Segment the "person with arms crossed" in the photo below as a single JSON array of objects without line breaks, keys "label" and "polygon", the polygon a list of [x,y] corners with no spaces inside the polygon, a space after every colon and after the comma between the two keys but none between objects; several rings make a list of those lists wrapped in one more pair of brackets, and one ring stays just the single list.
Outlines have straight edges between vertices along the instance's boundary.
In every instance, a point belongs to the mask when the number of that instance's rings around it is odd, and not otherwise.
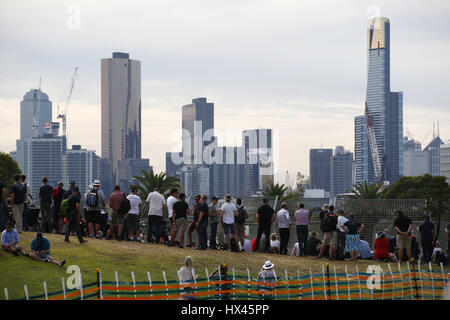
[{"label": "person with arms crossed", "polygon": [[262,206],[258,210],[256,214],[256,220],[258,224],[258,228],[256,242],[255,247],[256,245],[255,252],[260,251],[259,246],[262,234],[264,233],[266,241],[265,246],[265,252],[268,252],[270,244],[270,239],[271,233],[270,235],[271,227],[272,223],[276,221],[276,214],[272,207],[269,204],[268,198],[264,198]]}]

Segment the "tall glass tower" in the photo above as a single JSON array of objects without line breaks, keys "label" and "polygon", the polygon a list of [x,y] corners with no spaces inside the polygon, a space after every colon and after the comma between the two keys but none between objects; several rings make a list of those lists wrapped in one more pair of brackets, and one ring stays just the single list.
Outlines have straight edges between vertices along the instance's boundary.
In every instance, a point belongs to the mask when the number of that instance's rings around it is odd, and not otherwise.
[{"label": "tall glass tower", "polygon": [[[378,154],[381,163],[382,175],[382,179],[392,183],[399,179],[402,175],[403,151],[402,145],[403,133],[403,96],[402,92],[390,92],[390,23],[388,18],[384,17],[379,17],[368,20],[367,34],[368,73],[367,82],[366,100],[368,108],[368,112],[374,129]],[[356,172],[356,183],[366,180],[370,183],[376,180],[372,163],[372,156],[367,141],[364,142],[355,140]],[[357,128],[361,123],[361,116],[355,117],[355,133],[361,134],[361,128]],[[364,151],[360,150],[363,145],[366,149]],[[363,139],[367,139],[366,134]],[[367,129],[362,131],[367,132]]]}]

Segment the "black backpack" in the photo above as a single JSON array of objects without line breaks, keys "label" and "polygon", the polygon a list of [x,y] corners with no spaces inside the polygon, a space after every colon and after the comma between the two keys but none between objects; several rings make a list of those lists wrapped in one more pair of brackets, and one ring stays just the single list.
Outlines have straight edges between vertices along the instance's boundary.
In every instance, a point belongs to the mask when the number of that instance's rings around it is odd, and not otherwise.
[{"label": "black backpack", "polygon": [[323,231],[325,232],[329,232],[336,231],[337,217],[334,213],[330,212],[326,214],[322,221]]},{"label": "black backpack", "polygon": [[235,223],[239,224],[241,225],[245,223],[245,213],[244,208],[242,205],[239,209],[238,207],[238,214],[235,218]]},{"label": "black backpack", "polygon": [[131,205],[129,199],[128,200],[124,193],[124,200],[122,200],[122,201],[117,212],[117,213],[122,214],[126,214],[130,211],[131,207]]}]

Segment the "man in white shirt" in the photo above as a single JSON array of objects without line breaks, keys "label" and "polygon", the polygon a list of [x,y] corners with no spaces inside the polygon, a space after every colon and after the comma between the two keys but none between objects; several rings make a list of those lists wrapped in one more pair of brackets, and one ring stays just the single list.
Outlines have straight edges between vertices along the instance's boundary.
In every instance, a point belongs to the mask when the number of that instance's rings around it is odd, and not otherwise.
[{"label": "man in white shirt", "polygon": [[146,202],[149,207],[148,218],[147,241],[152,242],[153,233],[155,233],[155,239],[154,243],[159,243],[160,239],[160,231],[162,218],[163,210],[166,206],[166,202],[163,195],[159,193],[159,191],[156,187],[153,192],[149,193]]},{"label": "man in white shirt", "polygon": [[135,237],[137,241],[141,241],[139,229],[139,215],[142,202],[141,198],[137,194],[138,190],[135,186],[131,190],[131,194],[126,197],[130,203],[130,209],[127,216],[127,227],[130,241],[135,241]]},{"label": "man in white shirt", "polygon": [[337,245],[338,249],[344,252],[346,240],[346,232],[343,228],[343,226],[348,220],[344,215],[344,211],[342,210],[338,210],[338,214],[337,231]]},{"label": "man in white shirt", "polygon": [[280,242],[280,253],[283,254],[288,254],[287,246],[288,246],[290,234],[291,227],[289,214],[288,209],[288,205],[285,201],[281,205],[282,209],[278,211],[277,215],[277,219],[280,237],[281,241]]},{"label": "man in white shirt", "polygon": [[176,234],[176,222],[175,215],[173,211],[173,205],[178,201],[177,196],[178,198],[178,189],[176,188],[172,188],[170,192],[171,195],[167,198],[168,217],[171,224],[171,230],[169,246],[172,246],[176,244],[172,241],[175,238]]},{"label": "man in white shirt", "polygon": [[221,221],[224,232],[226,236],[228,247],[230,251],[232,251],[231,244],[230,236],[233,236],[236,242],[236,245],[238,245],[238,240],[237,235],[235,232],[235,218],[238,214],[237,208],[235,204],[231,202],[231,195],[227,194],[225,198],[225,202],[222,206],[220,211],[221,217]]}]

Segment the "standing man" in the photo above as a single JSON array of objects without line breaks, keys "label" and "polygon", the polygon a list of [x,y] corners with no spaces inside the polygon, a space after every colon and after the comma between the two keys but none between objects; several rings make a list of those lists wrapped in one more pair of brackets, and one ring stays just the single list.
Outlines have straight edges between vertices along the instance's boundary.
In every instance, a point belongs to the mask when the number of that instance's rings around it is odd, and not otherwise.
[{"label": "standing man", "polygon": [[186,227],[187,216],[189,215],[189,207],[187,203],[185,201],[185,194],[180,192],[179,197],[179,201],[178,201],[173,205],[173,209],[176,223],[175,224],[176,231],[173,239],[170,240],[174,244],[178,230],[180,233],[178,246],[180,247],[178,248],[185,248],[183,247],[184,241],[184,235]]},{"label": "standing man", "polygon": [[348,220],[344,215],[344,211],[340,209],[341,210],[338,210],[337,232],[337,250],[340,250],[341,253],[344,253],[346,240],[346,232],[343,227],[343,226]]},{"label": "standing man", "polygon": [[63,200],[65,191],[63,188],[63,183],[64,182],[60,181],[58,183],[58,187],[53,189],[53,191],[52,196],[54,205],[53,218],[54,222],[56,222],[58,226],[58,232],[59,234],[63,234],[63,230],[64,220],[62,216],[61,215],[61,204]]},{"label": "standing man", "polygon": [[41,229],[42,227],[42,232],[46,233],[50,233],[52,224],[51,213],[50,213],[52,201],[51,196],[53,192],[53,188],[49,185],[47,177],[43,177],[42,181],[43,185],[40,188],[38,196],[40,199],[40,210],[42,221]]},{"label": "standing man", "polygon": [[434,224],[430,221],[429,215],[425,215],[427,216],[424,216],[424,222],[420,225],[419,230],[421,237],[423,255],[426,263],[430,262],[433,252],[433,239],[435,228]]},{"label": "standing man", "polygon": [[217,229],[218,221],[218,213],[216,205],[218,200],[217,197],[213,196],[211,200],[212,201],[209,207],[209,211],[210,233],[210,249],[214,249],[214,251],[217,247],[216,242]]},{"label": "standing man", "polygon": [[136,187],[132,187],[131,192],[127,197],[130,203],[130,209],[127,216],[127,227],[129,235],[131,241],[141,241],[139,229],[139,215],[142,204],[142,200],[137,194],[138,190]]},{"label": "standing man", "polygon": [[5,228],[6,216],[7,210],[7,206],[5,202],[5,199],[8,193],[8,191],[4,183],[2,182],[0,182],[0,232],[2,232]]},{"label": "standing man", "polygon": [[147,241],[150,243],[153,235],[153,230],[155,234],[155,239],[154,243],[158,244],[160,241],[160,227],[162,219],[163,210],[166,206],[166,202],[163,195],[159,193],[159,191],[156,187],[153,192],[149,193],[146,202],[149,207],[148,220]]},{"label": "standing man", "polygon": [[209,212],[209,207],[207,204],[207,197],[208,196],[204,195],[201,198],[201,202],[198,209],[199,211],[199,217],[197,221],[196,226],[199,237],[199,246],[195,249],[200,250],[206,250],[207,248],[207,231]]},{"label": "standing man", "polygon": [[403,250],[406,249],[406,253],[409,260],[411,260],[411,239],[410,234],[412,227],[412,222],[410,218],[404,215],[401,210],[396,210],[397,217],[394,222],[394,227],[397,232],[397,239],[396,243],[399,250],[399,262],[402,263],[403,254]]},{"label": "standing man", "polygon": [[242,249],[244,247],[245,233],[245,222],[248,217],[248,213],[247,208],[244,207],[242,203],[242,199],[238,198],[236,201],[237,206],[238,214],[235,218],[235,225],[237,237],[241,244]]},{"label": "standing man", "polygon": [[67,199],[72,193],[72,189],[76,186],[76,182],[73,180],[71,181],[70,181],[68,190],[65,191],[64,195],[64,199]]},{"label": "standing man", "polygon": [[188,238],[189,244],[185,246],[188,247],[193,247],[194,245],[194,243],[192,241],[192,233],[196,228],[196,224],[199,216],[199,212],[198,208],[200,204],[200,202],[201,196],[197,194],[194,198],[194,202],[192,210],[193,215],[193,219],[189,225],[188,228]]},{"label": "standing man", "polygon": [[125,199],[125,194],[120,191],[120,186],[115,184],[113,193],[110,195],[108,203],[110,208],[114,211],[112,211],[111,222],[110,227],[107,233],[106,239],[112,239],[116,240],[115,228],[116,224],[118,226],[117,239],[119,241],[123,240],[122,235],[125,215],[128,213],[124,212],[119,212],[119,209],[123,200]]},{"label": "standing man", "polygon": [[27,218],[29,206],[31,205],[31,200],[32,198],[31,193],[31,189],[30,185],[25,182],[26,178],[26,175],[21,175],[20,177],[20,181],[25,187],[26,195],[23,209],[22,214],[22,229],[25,231],[29,230],[28,229]]},{"label": "standing man", "polygon": [[16,225],[16,229],[18,233],[22,233],[22,220],[23,216],[24,204],[27,199],[27,195],[26,186],[20,182],[21,178],[19,174],[16,174],[14,177],[15,182],[11,188],[11,199],[13,215]]},{"label": "standing man", "polygon": [[171,224],[171,228],[170,239],[169,245],[171,246],[175,244],[173,240],[176,234],[176,224],[175,226],[176,221],[175,216],[173,212],[173,205],[179,200],[177,199],[178,193],[178,189],[176,188],[172,188],[170,192],[170,196],[167,199],[168,216]]},{"label": "standing man", "polygon": [[[103,192],[100,188],[101,188],[101,184],[99,180],[95,180],[93,184],[93,188],[89,191],[85,200],[87,207],[88,228],[89,232],[89,238],[95,238],[100,239],[103,237],[100,233],[101,212],[102,208],[106,205],[105,196]],[[93,232],[95,227],[95,233]]]},{"label": "standing man", "polygon": [[264,233],[266,241],[265,246],[265,252],[269,252],[268,251],[270,245],[271,227],[272,223],[276,220],[276,214],[273,208],[269,204],[269,200],[264,197],[262,206],[258,210],[256,214],[256,220],[259,225],[257,233],[256,243],[256,247],[255,252],[259,251],[259,245],[262,233]]},{"label": "standing man", "polygon": [[280,237],[280,254],[288,254],[288,250],[287,248],[289,241],[291,227],[289,213],[288,209],[288,205],[285,201],[281,204],[281,208],[277,214],[277,218],[278,226]]},{"label": "standing man", "polygon": [[238,246],[238,240],[237,236],[235,232],[235,218],[238,214],[238,210],[234,203],[231,202],[232,198],[230,194],[226,194],[225,201],[221,208],[221,222],[227,242],[229,250],[232,251],[231,242],[231,236],[233,236],[236,242],[236,246]]},{"label": "standing man", "polygon": [[309,212],[304,209],[304,203],[299,203],[298,210],[296,211],[294,216],[295,220],[297,238],[299,246],[299,256],[302,257],[308,254],[306,249],[308,241],[308,234],[309,216]]},{"label": "standing man", "polygon": [[68,199],[68,203],[67,218],[69,222],[67,226],[65,237],[65,242],[70,243],[69,238],[70,233],[72,229],[75,229],[80,244],[86,243],[88,241],[83,239],[81,234],[79,221],[80,217],[80,193],[78,188],[79,187],[75,186],[71,189],[71,193]]},{"label": "standing man", "polygon": [[329,207],[329,211],[326,213],[321,222],[323,233],[324,231],[323,240],[323,244],[320,251],[319,255],[316,257],[319,259],[323,256],[326,246],[329,245],[329,260],[335,260],[335,249],[337,242],[337,228],[336,230],[337,222],[337,217],[334,213],[334,206],[330,205]]}]

